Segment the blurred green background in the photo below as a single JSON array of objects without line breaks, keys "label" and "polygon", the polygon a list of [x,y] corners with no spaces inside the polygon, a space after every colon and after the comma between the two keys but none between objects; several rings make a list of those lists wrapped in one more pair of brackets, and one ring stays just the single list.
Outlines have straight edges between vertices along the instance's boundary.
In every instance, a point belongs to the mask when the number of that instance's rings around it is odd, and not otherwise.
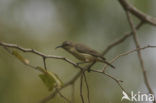
[{"label": "blurred green background", "polygon": [[[62,56],[66,57],[76,62],[78,61],[71,55],[61,49],[55,50],[54,48],[66,40],[83,43],[101,52],[111,43],[121,37],[126,32],[130,30],[123,10],[117,0],[0,0],[0,41],[16,44],[26,48],[32,48],[44,53],[47,54]],[[39,72],[32,69],[24,65],[14,57],[9,54],[0,46],[0,103],[36,103],[46,96],[48,96],[50,93],[42,82],[38,76]],[[135,92],[140,91],[144,93],[147,93],[143,80],[142,74],[136,53],[134,53],[121,58],[114,63],[116,70],[110,69],[105,70],[112,75],[124,81],[123,84],[126,90]],[[92,103],[120,103],[122,95],[122,92],[117,84],[111,79],[103,75],[95,73],[87,73],[87,79],[88,79]],[[65,82],[71,79],[78,71],[71,65],[61,60],[49,59],[48,58],[47,63],[48,70],[55,73]],[[156,58],[156,49],[147,49],[143,51],[143,56],[150,84],[155,93],[156,89],[155,75],[156,71],[155,66]],[[139,30],[138,35],[141,46],[150,44],[152,45],[156,45],[156,27],[145,25]],[[153,16],[156,16],[156,0],[128,0],[142,11]],[[109,60],[120,53],[136,48],[131,37],[124,42],[111,50],[105,57]],[[42,59],[39,57],[30,53],[21,53],[24,57],[28,58],[33,65],[38,66],[43,66]],[[76,103],[80,103],[79,88],[79,80],[76,83],[76,91],[75,95]],[[57,96],[48,103],[64,103],[64,100],[58,96]],[[69,87],[61,92],[69,98],[71,95],[71,88]],[[92,69],[102,69],[103,64],[97,63]],[[134,19],[135,23],[139,23],[137,19]],[[85,89],[83,94],[86,94]]]}]

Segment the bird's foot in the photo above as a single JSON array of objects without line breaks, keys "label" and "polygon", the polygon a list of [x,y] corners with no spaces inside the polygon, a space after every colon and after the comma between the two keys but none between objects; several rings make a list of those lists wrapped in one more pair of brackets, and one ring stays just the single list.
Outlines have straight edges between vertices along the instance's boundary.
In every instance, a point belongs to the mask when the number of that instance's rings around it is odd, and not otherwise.
[{"label": "bird's foot", "polygon": [[89,69],[86,71],[90,72],[91,70],[91,68],[87,68]]},{"label": "bird's foot", "polygon": [[79,67],[80,64],[84,64],[86,62],[80,62],[76,63]]}]

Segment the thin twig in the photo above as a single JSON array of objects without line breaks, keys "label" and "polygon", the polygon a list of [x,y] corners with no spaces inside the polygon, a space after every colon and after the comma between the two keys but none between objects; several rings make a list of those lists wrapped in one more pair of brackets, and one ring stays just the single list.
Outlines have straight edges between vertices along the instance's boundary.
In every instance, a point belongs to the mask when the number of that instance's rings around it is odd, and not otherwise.
[{"label": "thin twig", "polygon": [[80,82],[80,95],[82,103],[84,103],[83,90],[83,75],[81,75]]},{"label": "thin twig", "polygon": [[[121,38],[110,44],[109,44],[103,52],[103,53],[101,54],[106,55],[106,53],[114,47],[125,41],[126,39],[132,35],[132,32],[128,32],[130,33],[125,33],[125,35],[121,37]],[[143,27],[144,22],[141,21],[136,27],[137,31],[142,25]]]},{"label": "thin twig", "polygon": [[[37,68],[37,67],[30,64],[25,63],[21,62],[22,63],[27,66],[35,70],[37,70],[41,72],[45,72],[42,70]],[[3,48],[10,54],[13,55],[11,50],[10,50],[6,47]]]},{"label": "thin twig", "polygon": [[46,59],[47,58],[59,59],[71,64],[75,67],[79,68],[80,69],[84,69],[72,61],[64,57],[52,55],[47,55],[38,51],[33,49],[29,49],[21,47],[15,44],[11,44],[3,42],[0,41],[0,46],[11,48],[17,49],[23,52],[26,52],[35,54],[41,57]]},{"label": "thin twig", "polygon": [[45,57],[41,57],[43,58],[43,62],[45,70],[47,71],[46,62],[46,58]]},{"label": "thin twig", "polygon": [[92,103],[90,101],[90,95],[89,86],[87,80],[87,78],[85,72],[83,73],[84,79],[84,81],[86,85],[87,89],[87,95],[88,103]]},{"label": "thin twig", "polygon": [[[116,56],[110,61],[108,62],[111,64],[118,59],[123,56],[125,56],[134,52],[138,50],[139,49],[141,50],[149,48],[156,48],[156,46],[147,45],[147,46],[142,47],[142,48],[138,48],[125,52],[120,54]],[[104,67],[103,72],[107,67],[108,65],[106,64]]]},{"label": "thin twig", "polygon": [[134,15],[142,21],[146,22],[152,25],[156,26],[156,18],[146,14],[139,10],[137,8],[130,4],[125,0],[119,0],[120,3],[125,10],[126,11],[128,11]]},{"label": "thin twig", "polygon": [[96,70],[91,70],[92,72],[96,72],[102,74],[103,74],[109,77],[117,83],[121,90],[128,94],[130,97],[130,93],[129,93],[125,90],[121,84],[122,81],[123,83],[123,81],[118,79],[114,77],[109,74],[102,71]]},{"label": "thin twig", "polygon": [[[69,103],[72,103],[69,99],[64,96],[59,90],[58,93],[60,96],[61,97],[66,101]],[[57,88],[56,89],[57,91]]]},{"label": "thin twig", "polygon": [[[141,67],[141,69],[143,74],[144,82],[149,92],[150,93],[154,95],[154,93],[150,86],[146,72],[145,68],[144,63],[140,49],[138,49],[137,52],[139,60]],[[134,25],[129,13],[129,11],[125,10],[129,24],[131,29],[133,33],[133,37],[136,47],[136,48],[140,48],[140,47],[136,33],[136,28],[135,30]],[[155,103],[156,103],[156,101],[152,102]]]},{"label": "thin twig", "polygon": [[54,98],[58,92],[59,91],[62,89],[63,88],[56,90],[53,92],[48,96],[41,100],[39,103],[45,103]]}]

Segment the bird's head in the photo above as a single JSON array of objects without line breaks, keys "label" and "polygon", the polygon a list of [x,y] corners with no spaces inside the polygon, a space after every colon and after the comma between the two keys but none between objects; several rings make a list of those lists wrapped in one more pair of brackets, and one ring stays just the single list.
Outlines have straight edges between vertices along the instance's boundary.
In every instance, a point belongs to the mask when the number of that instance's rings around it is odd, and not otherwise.
[{"label": "bird's head", "polygon": [[71,42],[69,41],[64,41],[61,45],[56,47],[56,49],[59,48],[63,48],[66,49],[71,48],[75,45]]}]

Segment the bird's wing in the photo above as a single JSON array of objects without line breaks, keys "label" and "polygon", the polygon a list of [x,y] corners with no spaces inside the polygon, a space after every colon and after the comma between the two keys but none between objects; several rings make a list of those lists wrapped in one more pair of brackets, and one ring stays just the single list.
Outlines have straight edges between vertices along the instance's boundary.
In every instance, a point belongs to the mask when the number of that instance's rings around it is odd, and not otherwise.
[{"label": "bird's wing", "polygon": [[81,44],[76,44],[75,47],[76,50],[81,53],[88,54],[89,54],[96,57],[101,57],[102,59],[106,59],[102,56],[103,55],[97,52],[97,51],[86,46]]}]

